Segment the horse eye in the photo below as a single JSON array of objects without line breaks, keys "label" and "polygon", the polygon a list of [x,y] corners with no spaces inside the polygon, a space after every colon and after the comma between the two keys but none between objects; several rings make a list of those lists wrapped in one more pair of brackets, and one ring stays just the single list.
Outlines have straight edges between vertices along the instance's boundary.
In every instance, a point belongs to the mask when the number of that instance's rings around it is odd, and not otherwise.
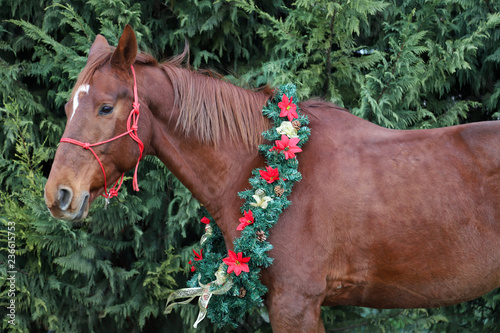
[{"label": "horse eye", "polygon": [[104,105],[104,107],[103,105],[99,111],[99,115],[107,115],[113,112],[113,107],[108,105]]}]

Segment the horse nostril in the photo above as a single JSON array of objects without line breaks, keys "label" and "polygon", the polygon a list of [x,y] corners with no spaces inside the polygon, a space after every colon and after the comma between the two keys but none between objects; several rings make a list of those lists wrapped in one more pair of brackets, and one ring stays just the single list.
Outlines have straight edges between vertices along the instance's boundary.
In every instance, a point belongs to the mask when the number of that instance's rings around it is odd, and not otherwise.
[{"label": "horse nostril", "polygon": [[72,190],[63,188],[59,190],[59,199],[58,197],[59,203],[59,208],[64,211],[65,210],[67,210],[71,202],[72,198]]}]

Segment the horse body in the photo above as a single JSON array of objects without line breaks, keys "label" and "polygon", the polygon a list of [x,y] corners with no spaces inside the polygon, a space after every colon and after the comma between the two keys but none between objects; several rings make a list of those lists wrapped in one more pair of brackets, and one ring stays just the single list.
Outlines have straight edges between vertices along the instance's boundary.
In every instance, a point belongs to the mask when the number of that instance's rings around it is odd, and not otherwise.
[{"label": "horse body", "polygon": [[[297,185],[291,198],[293,205],[285,212],[272,236],[274,245],[276,235],[284,235],[284,245],[291,239],[302,245],[315,240],[315,244],[303,254],[311,261],[319,261],[313,265],[323,267],[321,275],[326,278],[325,304],[346,304],[385,308],[400,307],[431,307],[453,304],[474,298],[498,286],[500,270],[499,231],[500,211],[495,204],[500,197],[498,157],[500,150],[492,144],[500,135],[500,123],[481,123],[424,131],[397,131],[380,128],[342,111],[332,110],[328,106],[309,115],[313,132],[307,147],[299,158],[303,181]],[[481,147],[489,146],[486,153],[474,148],[486,131],[494,135]],[[288,227],[289,221],[300,221],[301,226],[297,228]],[[302,106],[304,113],[310,112],[307,106]],[[290,230],[297,230],[296,236],[290,234]],[[302,233],[303,241],[295,241]]]},{"label": "horse body", "polygon": [[[358,118],[331,104],[317,101],[308,101],[299,105],[310,120],[312,133],[309,141],[298,157],[303,180],[296,185],[290,197],[292,202],[270,233],[269,240],[274,246],[269,255],[275,259],[273,265],[262,271],[262,280],[269,290],[266,299],[274,332],[304,331],[309,332],[324,331],[319,314],[321,305],[351,305],[387,308],[433,307],[454,304],[478,297],[500,285],[500,148],[497,143],[500,137],[500,122],[479,123],[432,130],[398,131],[385,129]],[[90,52],[88,66],[94,61],[103,60],[89,75],[90,92],[80,95],[79,108],[67,126],[64,136],[81,136],[96,141],[118,134],[128,111],[126,105],[131,102],[131,78],[126,68],[135,62],[141,106],[139,135],[145,144],[145,153],[157,156],[210,212],[223,232],[229,250],[239,233],[236,229],[242,202],[235,193],[249,187],[248,180],[252,169],[265,166],[264,161],[250,139],[259,128],[245,129],[269,97],[269,92],[252,92],[241,90],[217,90],[207,95],[217,95],[212,102],[204,100],[188,103],[194,108],[219,105],[239,95],[238,101],[251,109],[251,114],[238,114],[243,120],[233,124],[226,113],[217,114],[218,121],[200,112],[179,126],[184,110],[179,101],[184,92],[178,87],[187,76],[196,75],[199,82],[189,81],[187,89],[203,95],[203,86],[228,84],[183,69],[149,63],[136,54],[137,45],[132,30],[127,27],[116,50],[112,53],[104,38],[98,37]],[[103,191],[102,171],[80,148],[61,143],[45,189],[47,205],[55,217],[72,219],[85,217],[90,202]],[[96,150],[109,173],[108,179],[117,179],[123,171],[133,168],[138,150],[130,138]],[[113,115],[99,118],[96,111],[103,104],[114,105]],[[221,140],[210,139],[205,132],[221,124]],[[84,171],[71,170],[71,162],[86,160]],[[95,116],[96,130],[82,132],[81,126],[91,124]],[[233,126],[239,135],[224,135],[231,132]],[[196,122],[208,124],[208,127],[196,127]],[[66,112],[73,111],[70,98]]]}]

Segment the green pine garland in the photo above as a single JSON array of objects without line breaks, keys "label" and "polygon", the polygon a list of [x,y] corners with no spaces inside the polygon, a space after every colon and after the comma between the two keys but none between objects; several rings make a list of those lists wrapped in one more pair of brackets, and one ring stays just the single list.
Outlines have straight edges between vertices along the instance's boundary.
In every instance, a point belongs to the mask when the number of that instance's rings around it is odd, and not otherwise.
[{"label": "green pine garland", "polygon": [[[226,325],[237,326],[238,321],[253,307],[262,307],[262,296],[267,292],[267,288],[260,282],[260,267],[267,267],[271,265],[273,260],[266,253],[274,247],[266,240],[270,230],[278,221],[280,215],[291,203],[287,198],[290,193],[294,183],[301,180],[301,173],[297,170],[298,162],[296,157],[286,159],[283,151],[276,150],[273,145],[264,144],[259,146],[259,150],[266,158],[268,166],[279,169],[279,179],[270,184],[260,176],[261,169],[253,169],[252,176],[249,180],[252,189],[237,193],[242,198],[247,200],[241,208],[242,213],[252,210],[254,218],[254,223],[248,225],[241,231],[241,236],[234,241],[234,253],[243,253],[243,257],[250,257],[248,264],[249,272],[241,272],[238,276],[234,274],[228,274],[233,284],[228,293],[211,297],[207,315],[217,326],[221,327]],[[191,261],[195,274],[188,284],[191,288],[195,288],[202,284],[207,284],[215,280],[215,275],[227,253],[222,233],[211,217],[210,223],[207,227],[207,231],[202,240],[202,260],[195,259]],[[280,109],[278,104],[282,99],[283,94],[296,101],[296,86],[289,84],[284,86],[280,86],[275,98],[264,107],[263,114],[271,119],[274,125],[270,130],[263,132],[263,137],[271,143],[281,139],[282,135],[277,130],[283,123],[290,120],[286,117],[280,117]],[[310,130],[307,126],[308,118],[298,112],[298,120],[300,127],[296,133],[300,141],[296,144],[299,148],[306,143],[310,134]],[[266,196],[272,199],[268,204],[267,208],[251,206],[256,202],[256,190],[261,198]],[[238,225],[235,220],[235,229]],[[217,289],[217,285],[212,288]]]}]

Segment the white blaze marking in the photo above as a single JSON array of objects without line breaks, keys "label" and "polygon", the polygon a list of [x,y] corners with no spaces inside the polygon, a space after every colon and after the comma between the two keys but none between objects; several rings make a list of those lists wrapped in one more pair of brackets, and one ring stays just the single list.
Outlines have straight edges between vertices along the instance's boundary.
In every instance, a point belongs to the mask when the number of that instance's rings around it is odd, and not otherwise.
[{"label": "white blaze marking", "polygon": [[73,112],[71,116],[70,121],[71,121],[78,107],[79,103],[78,99],[81,92],[84,92],[88,94],[90,85],[89,87],[88,83],[87,85],[83,85],[79,86],[77,90],[74,95],[73,100]]}]

